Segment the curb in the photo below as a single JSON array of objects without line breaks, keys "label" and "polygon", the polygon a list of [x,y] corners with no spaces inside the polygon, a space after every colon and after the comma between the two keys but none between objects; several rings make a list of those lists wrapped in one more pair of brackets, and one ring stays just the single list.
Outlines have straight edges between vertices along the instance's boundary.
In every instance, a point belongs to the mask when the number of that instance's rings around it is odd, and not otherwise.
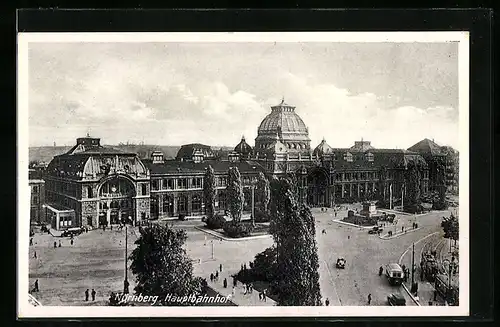
[{"label": "curb", "polygon": [[380,239],[387,240],[400,237],[415,231],[422,229],[422,227],[419,227],[415,229],[411,229],[404,233],[402,233],[400,232],[389,237],[387,236],[379,236]]},{"label": "curb", "polygon": [[31,305],[36,306],[42,306],[42,304],[32,295],[28,293],[28,301]]},{"label": "curb", "polygon": [[339,220],[331,220],[334,222],[341,224],[347,225],[353,227],[367,229],[373,229],[371,228],[376,227],[376,225],[370,226],[361,226],[351,223],[346,222]]},{"label": "curb", "polygon": [[223,234],[201,227],[195,226],[194,228],[211,235],[223,240],[228,241],[245,241],[257,239],[271,238],[273,236],[269,234],[254,236],[238,238],[228,238],[223,235]]}]

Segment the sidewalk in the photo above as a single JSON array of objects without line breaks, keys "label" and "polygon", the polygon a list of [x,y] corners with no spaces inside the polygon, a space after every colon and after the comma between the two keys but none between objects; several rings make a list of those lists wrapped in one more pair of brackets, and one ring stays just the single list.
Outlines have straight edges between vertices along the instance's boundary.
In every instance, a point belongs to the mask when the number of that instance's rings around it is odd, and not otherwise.
[{"label": "sidewalk", "polygon": [[195,228],[203,232],[211,235],[223,240],[228,241],[245,241],[250,240],[267,238],[271,238],[273,236],[270,234],[258,235],[254,236],[235,238],[227,237],[221,233],[215,231],[201,226],[196,226],[193,228]]}]

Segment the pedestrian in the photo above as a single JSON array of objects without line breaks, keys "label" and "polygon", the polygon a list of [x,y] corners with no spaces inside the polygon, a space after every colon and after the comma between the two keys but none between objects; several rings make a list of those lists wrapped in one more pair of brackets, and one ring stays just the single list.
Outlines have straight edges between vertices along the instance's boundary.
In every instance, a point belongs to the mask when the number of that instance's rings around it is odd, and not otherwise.
[{"label": "pedestrian", "polygon": [[61,247],[61,241],[59,241],[58,247]]},{"label": "pedestrian", "polygon": [[222,265],[221,263],[219,267],[220,271],[221,273],[222,271]]},{"label": "pedestrian", "polygon": [[224,288],[227,288],[227,278],[224,278],[223,285]]},{"label": "pedestrian", "polygon": [[249,292],[252,293],[253,293],[253,285],[251,282],[249,285]]},{"label": "pedestrian", "polygon": [[266,291],[264,288],[263,293],[263,299],[265,303],[266,301]]},{"label": "pedestrian", "polygon": [[260,292],[259,293],[259,300],[263,301],[262,300],[262,294],[264,293]]},{"label": "pedestrian", "polygon": [[92,299],[92,301],[95,301],[96,292],[93,288],[91,293]]},{"label": "pedestrian", "polygon": [[113,228],[113,225],[111,223],[110,225],[110,229],[112,232]]},{"label": "pedestrian", "polygon": [[212,273],[211,272],[210,277],[211,282],[215,281],[214,280],[214,274]]},{"label": "pedestrian", "polygon": [[235,286],[233,286],[232,291],[232,296],[236,295],[235,294]]},{"label": "pedestrian", "polygon": [[237,285],[237,281],[233,276],[233,287],[236,287]]},{"label": "pedestrian", "polygon": [[246,262],[245,264],[244,262],[243,269],[246,270],[247,270]]},{"label": "pedestrian", "polygon": [[72,246],[74,243],[74,241],[72,237],[70,243]]},{"label": "pedestrian", "polygon": [[85,292],[85,301],[88,301],[89,299],[89,290],[88,288]]},{"label": "pedestrian", "polygon": [[383,268],[384,267],[380,266],[379,271],[379,276],[381,276],[383,272]]},{"label": "pedestrian", "polygon": [[57,243],[55,240],[53,244],[55,249],[56,247],[57,249]]},{"label": "pedestrian", "polygon": [[35,250],[34,252],[34,256],[35,260],[37,258],[37,254]]},{"label": "pedestrian", "polygon": [[244,270],[244,267],[242,263],[241,266],[241,270]]},{"label": "pedestrian", "polygon": [[244,284],[244,294],[245,296],[248,292],[248,284]]},{"label": "pedestrian", "polygon": [[215,279],[218,280],[219,274],[217,270],[215,274]]},{"label": "pedestrian", "polygon": [[433,295],[433,300],[436,301],[437,301],[437,292],[438,291],[434,290]]},{"label": "pedestrian", "polygon": [[335,217],[337,217],[337,212],[335,212]]},{"label": "pedestrian", "polygon": [[404,232],[404,226],[402,226],[401,229],[402,232]]},{"label": "pedestrian", "polygon": [[30,238],[30,240],[29,245],[32,246],[33,244],[33,238]]},{"label": "pedestrian", "polygon": [[350,235],[348,235],[348,241],[350,239]]},{"label": "pedestrian", "polygon": [[372,304],[371,303],[372,297],[370,293],[368,296],[368,305]]},{"label": "pedestrian", "polygon": [[330,301],[329,301],[328,297],[325,302],[325,305],[328,306],[329,306]]},{"label": "pedestrian", "polygon": [[34,284],[34,292],[39,292],[39,284],[38,279],[37,279]]}]

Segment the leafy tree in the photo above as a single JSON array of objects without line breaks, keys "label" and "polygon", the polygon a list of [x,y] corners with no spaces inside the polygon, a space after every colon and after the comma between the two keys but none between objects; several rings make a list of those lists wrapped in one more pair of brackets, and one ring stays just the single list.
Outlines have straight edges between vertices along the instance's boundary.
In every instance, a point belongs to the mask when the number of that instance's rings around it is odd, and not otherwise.
[{"label": "leafy tree", "polygon": [[421,183],[423,174],[423,170],[427,164],[422,159],[418,158],[414,158],[408,162],[406,171],[405,172],[405,178],[406,192],[404,202],[406,211],[415,212],[419,212],[422,210],[421,203]]},{"label": "leafy tree", "polygon": [[240,173],[237,167],[230,167],[228,174],[228,180],[227,191],[228,203],[229,211],[233,219],[233,222],[236,224],[240,223],[243,207],[244,200],[244,196]]},{"label": "leafy tree", "polygon": [[289,178],[274,180],[271,184],[271,225],[270,230],[276,243],[277,253],[277,277],[273,284],[273,288],[277,294],[278,305],[305,306],[312,306],[321,305],[321,297],[319,283],[319,263],[315,238],[315,226],[314,219],[308,207],[304,205],[298,205],[295,192]]},{"label": "leafy tree", "polygon": [[[132,271],[136,277],[136,286],[134,289],[137,294],[141,293],[150,296],[159,296],[159,299],[165,299],[167,294],[178,296],[188,296],[192,294],[202,294],[206,285],[206,280],[193,276],[193,266],[183,246],[187,237],[185,230],[174,230],[158,224],[154,224],[150,227],[140,229],[141,236],[134,242],[137,246],[131,254],[129,259],[132,261],[131,267]],[[163,302],[164,305],[190,305],[190,303],[183,304]]]},{"label": "leafy tree", "polygon": [[257,184],[256,188],[258,208],[261,212],[266,214],[268,213],[268,209],[270,198],[270,184],[268,180],[262,172],[260,172],[258,176]]},{"label": "leafy tree", "polygon": [[453,215],[452,215],[448,218],[444,218],[441,224],[442,227],[444,232],[444,237],[450,239],[454,240],[456,246],[456,242],[459,238],[459,222],[458,218]]},{"label": "leafy tree", "polygon": [[203,183],[204,198],[205,210],[206,214],[209,219],[213,218],[215,211],[216,189],[215,176],[213,166],[209,165],[205,173]]}]

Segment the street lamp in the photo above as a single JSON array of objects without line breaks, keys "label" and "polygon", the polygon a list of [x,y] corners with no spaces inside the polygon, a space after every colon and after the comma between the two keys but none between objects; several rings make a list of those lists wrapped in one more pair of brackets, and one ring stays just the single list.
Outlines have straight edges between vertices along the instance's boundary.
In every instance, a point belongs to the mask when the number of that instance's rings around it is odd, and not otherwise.
[{"label": "street lamp", "polygon": [[[124,289],[124,294],[128,294],[129,292],[128,272],[128,266],[127,262],[128,254],[128,235],[127,222],[125,225],[125,270]],[[129,216],[128,218],[129,222],[131,220],[131,216]]]}]

